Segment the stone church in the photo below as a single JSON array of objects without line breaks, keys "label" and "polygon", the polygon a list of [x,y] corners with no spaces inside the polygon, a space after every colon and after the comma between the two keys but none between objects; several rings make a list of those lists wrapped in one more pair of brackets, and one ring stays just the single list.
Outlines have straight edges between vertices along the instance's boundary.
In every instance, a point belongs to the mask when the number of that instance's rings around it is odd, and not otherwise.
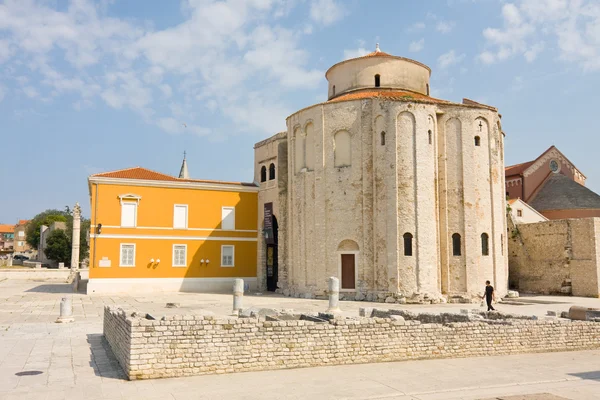
[{"label": "stone church", "polygon": [[490,280],[500,296],[506,294],[508,278],[503,140],[500,117],[496,108],[465,99],[460,104],[430,97],[430,68],[419,62],[385,53],[378,48],[365,56],[338,62],[327,71],[328,101],[301,109],[287,118],[287,130],[255,144],[255,181],[259,183],[258,286],[293,296],[318,297],[326,294],[328,276],[340,278],[342,294],[346,299],[404,301],[453,301],[481,294],[486,280]]}]

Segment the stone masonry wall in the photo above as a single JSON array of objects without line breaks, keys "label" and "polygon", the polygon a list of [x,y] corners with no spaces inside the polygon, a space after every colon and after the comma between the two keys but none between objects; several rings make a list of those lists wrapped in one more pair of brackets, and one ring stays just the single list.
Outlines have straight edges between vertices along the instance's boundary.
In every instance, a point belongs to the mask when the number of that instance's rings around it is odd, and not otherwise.
[{"label": "stone masonry wall", "polygon": [[328,322],[315,322],[302,320],[282,321],[266,321],[259,319],[217,319],[213,317],[185,315],[164,317],[159,321],[127,316],[124,311],[105,307],[104,335],[130,380],[263,370],[403,360],[514,354],[519,353],[595,349],[600,348],[600,324],[592,322],[561,320],[490,320],[441,324],[404,321],[400,317],[380,318],[333,319]]},{"label": "stone masonry wall", "polygon": [[104,310],[103,329],[104,335],[113,352],[119,363],[125,372],[128,372],[130,368],[131,346],[132,340],[132,318],[128,318],[126,314],[123,310],[115,310],[105,306]]},{"label": "stone masonry wall", "polygon": [[528,224],[517,224],[509,242],[509,253],[510,283],[512,287],[522,292],[549,294],[556,294],[561,293],[582,296],[598,297],[600,293],[600,265],[598,261],[600,238],[596,229],[600,224],[600,219],[595,218],[557,220]]}]

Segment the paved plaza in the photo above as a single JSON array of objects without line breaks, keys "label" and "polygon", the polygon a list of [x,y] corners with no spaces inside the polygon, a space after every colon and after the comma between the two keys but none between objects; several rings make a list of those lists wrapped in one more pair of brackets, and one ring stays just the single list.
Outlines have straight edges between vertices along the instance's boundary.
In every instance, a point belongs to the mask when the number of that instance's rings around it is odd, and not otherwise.
[{"label": "paved plaza", "polygon": [[[50,282],[0,280],[0,399],[261,399],[500,399],[600,399],[600,351],[554,353],[463,359],[434,360],[339,366],[128,382],[102,338],[102,315],[105,304],[117,306],[157,316],[180,313],[227,315],[231,312],[232,296],[224,294],[160,293],[149,295],[96,295],[72,294],[69,285]],[[526,305],[498,305],[498,309],[509,313],[544,316],[547,311],[567,311],[572,304],[600,308],[600,299],[537,296],[525,299]],[[285,298],[277,295],[263,294],[245,296],[244,306],[268,307],[301,311],[325,311],[328,301]],[[464,308],[480,308],[477,304],[418,305],[378,304],[359,302],[341,302],[346,315],[357,315],[359,307],[401,308],[417,312],[457,312]],[[58,325],[54,322],[59,314],[60,298],[72,295],[75,323]],[[165,308],[167,302],[180,303],[180,309]],[[525,394],[539,394],[535,397],[510,397]]]}]

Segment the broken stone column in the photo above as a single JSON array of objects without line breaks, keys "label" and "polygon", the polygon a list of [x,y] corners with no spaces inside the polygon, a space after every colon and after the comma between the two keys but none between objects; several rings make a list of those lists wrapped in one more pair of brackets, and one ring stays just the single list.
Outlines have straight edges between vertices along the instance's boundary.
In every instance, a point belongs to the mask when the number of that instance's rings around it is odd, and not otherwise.
[{"label": "broken stone column", "polygon": [[340,283],[338,278],[334,277],[330,277],[328,280],[328,288],[329,302],[329,306],[327,310],[328,313],[340,313],[341,311],[339,307],[339,299]]},{"label": "broken stone column", "polygon": [[65,297],[61,299],[60,308],[60,315],[58,319],[55,321],[58,323],[64,323],[73,322],[74,318],[72,314],[72,302],[70,297]]},{"label": "broken stone column", "polygon": [[242,309],[242,302],[244,290],[244,283],[243,279],[238,278],[234,280],[233,291],[233,308],[232,315],[238,315],[240,310]]}]

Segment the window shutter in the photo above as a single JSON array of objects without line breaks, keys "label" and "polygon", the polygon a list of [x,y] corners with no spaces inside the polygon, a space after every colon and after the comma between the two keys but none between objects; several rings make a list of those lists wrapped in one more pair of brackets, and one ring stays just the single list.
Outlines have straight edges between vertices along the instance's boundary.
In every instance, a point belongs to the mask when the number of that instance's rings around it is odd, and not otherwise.
[{"label": "window shutter", "polygon": [[235,228],[235,209],[232,207],[223,207],[222,210],[222,220],[221,229],[226,230],[234,230]]},{"label": "window shutter", "polygon": [[176,205],[174,209],[174,228],[182,229],[186,229],[187,227],[187,206],[182,206]]},{"label": "window shutter", "polygon": [[137,203],[128,203],[126,202],[122,204],[121,217],[121,226],[126,227],[136,227],[136,213]]}]

